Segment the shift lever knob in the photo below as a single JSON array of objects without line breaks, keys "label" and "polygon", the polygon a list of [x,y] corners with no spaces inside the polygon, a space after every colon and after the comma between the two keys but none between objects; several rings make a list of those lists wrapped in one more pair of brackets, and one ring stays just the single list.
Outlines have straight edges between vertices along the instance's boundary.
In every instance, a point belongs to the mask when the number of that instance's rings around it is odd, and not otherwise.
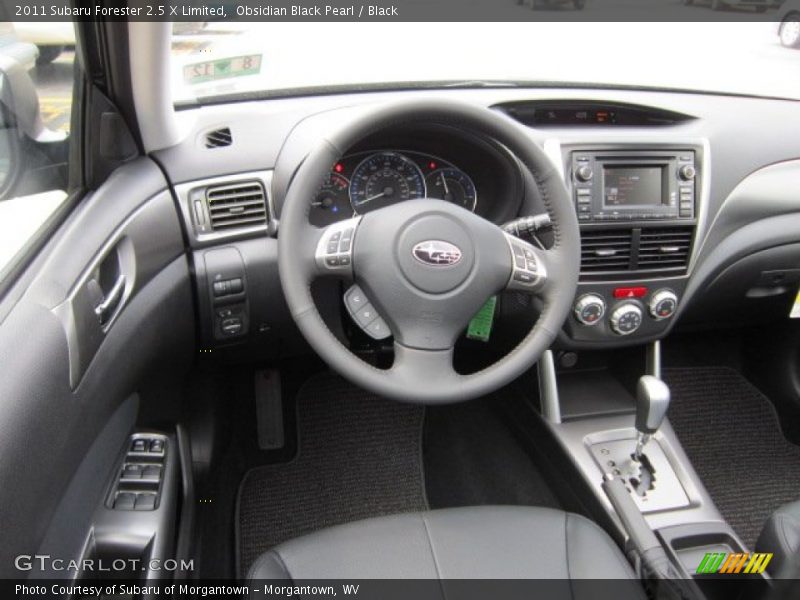
[{"label": "shift lever knob", "polygon": [[661,379],[648,375],[640,377],[637,386],[636,430],[644,434],[653,434],[658,430],[664,419],[670,404],[670,391],[668,387]]},{"label": "shift lever knob", "polygon": [[644,446],[648,443],[651,437],[660,427],[668,410],[670,399],[670,392],[668,386],[659,378],[647,375],[640,378],[637,385],[637,401],[635,426],[637,430],[637,442],[634,454],[636,461],[641,459]]}]

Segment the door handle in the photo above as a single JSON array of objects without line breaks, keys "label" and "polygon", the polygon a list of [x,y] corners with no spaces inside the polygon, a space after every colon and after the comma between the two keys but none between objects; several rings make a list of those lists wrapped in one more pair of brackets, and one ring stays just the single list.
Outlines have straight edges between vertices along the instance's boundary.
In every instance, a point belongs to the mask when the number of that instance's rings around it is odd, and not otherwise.
[{"label": "door handle", "polygon": [[126,282],[125,276],[120,274],[108,292],[103,299],[94,309],[96,315],[101,325],[105,325],[110,319],[119,305],[122,298]]}]

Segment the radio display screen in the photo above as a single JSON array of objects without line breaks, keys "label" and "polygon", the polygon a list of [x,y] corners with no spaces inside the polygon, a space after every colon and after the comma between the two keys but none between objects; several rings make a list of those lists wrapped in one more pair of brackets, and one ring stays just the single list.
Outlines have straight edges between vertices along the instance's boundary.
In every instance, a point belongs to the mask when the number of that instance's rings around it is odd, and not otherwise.
[{"label": "radio display screen", "polygon": [[603,168],[604,206],[611,207],[655,206],[662,204],[663,176],[663,166],[608,166]]}]

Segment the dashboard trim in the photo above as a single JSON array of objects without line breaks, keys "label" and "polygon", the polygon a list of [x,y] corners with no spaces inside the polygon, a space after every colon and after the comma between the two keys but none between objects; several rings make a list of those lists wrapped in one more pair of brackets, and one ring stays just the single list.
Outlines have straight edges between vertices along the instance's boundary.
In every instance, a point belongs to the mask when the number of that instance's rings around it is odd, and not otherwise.
[{"label": "dashboard trim", "polygon": [[[273,235],[277,228],[272,189],[273,170],[262,170],[264,171],[245,172],[197,180],[179,184],[174,187],[183,219],[193,247],[206,247],[222,242],[252,237],[258,234]],[[267,213],[267,219],[265,224],[205,233],[197,232],[197,220],[192,205],[192,194],[198,190],[214,186],[235,183],[245,181],[257,181],[261,183],[264,189]]]}]

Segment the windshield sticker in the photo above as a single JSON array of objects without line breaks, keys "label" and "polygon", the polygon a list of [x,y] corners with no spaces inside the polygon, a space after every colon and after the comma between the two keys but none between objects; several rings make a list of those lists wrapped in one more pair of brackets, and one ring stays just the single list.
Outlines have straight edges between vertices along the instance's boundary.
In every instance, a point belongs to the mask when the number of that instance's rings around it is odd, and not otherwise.
[{"label": "windshield sticker", "polygon": [[253,54],[191,64],[184,67],[184,80],[189,84],[195,84],[218,80],[260,74],[262,59],[261,54]]}]

